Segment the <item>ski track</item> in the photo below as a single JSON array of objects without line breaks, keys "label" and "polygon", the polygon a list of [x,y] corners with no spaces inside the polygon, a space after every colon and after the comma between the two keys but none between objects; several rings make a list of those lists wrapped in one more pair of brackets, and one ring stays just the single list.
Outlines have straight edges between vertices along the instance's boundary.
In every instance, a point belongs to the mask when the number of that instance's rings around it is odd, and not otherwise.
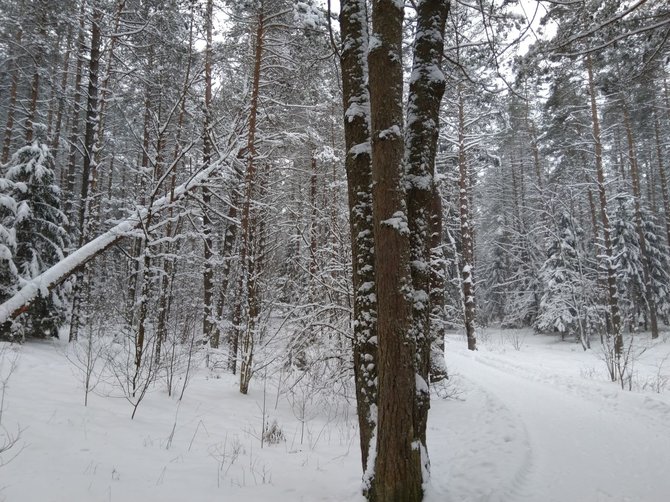
[{"label": "ski track", "polygon": [[[577,381],[512,362],[495,354],[456,350],[448,354],[450,370],[461,375],[468,390],[466,400],[477,414],[469,418],[473,440],[468,450],[454,452],[450,461],[461,465],[457,472],[453,467],[444,483],[433,480],[435,495],[441,491],[453,502],[666,502],[670,499],[670,477],[667,472],[670,462],[670,405],[650,396],[621,391],[613,384],[606,388]],[[499,451],[499,438],[514,445],[503,452]],[[490,460],[481,460],[487,457],[481,446],[491,451]]]}]

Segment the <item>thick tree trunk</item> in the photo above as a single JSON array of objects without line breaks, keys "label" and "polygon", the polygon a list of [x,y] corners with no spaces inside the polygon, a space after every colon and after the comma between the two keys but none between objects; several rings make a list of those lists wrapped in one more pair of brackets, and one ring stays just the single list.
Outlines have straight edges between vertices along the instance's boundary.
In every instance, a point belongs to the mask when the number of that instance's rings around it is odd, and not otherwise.
[{"label": "thick tree trunk", "polygon": [[349,214],[352,254],[353,314],[353,358],[362,465],[365,473],[373,472],[368,460],[377,420],[376,408],[377,392],[377,308],[372,215],[372,184],[370,130],[370,105],[367,85],[368,71],[367,59],[368,39],[368,20],[365,0],[343,0],[341,4],[340,19],[342,42],[341,58],[343,93],[345,147],[346,151],[345,166],[347,175]]},{"label": "thick tree trunk", "polygon": [[417,440],[417,431],[414,422],[414,410],[417,388],[416,365],[416,341],[413,336],[410,258],[410,240],[402,168],[404,151],[403,136],[403,78],[402,57],[403,5],[393,0],[375,0],[373,4],[372,18],[373,40],[368,54],[371,122],[373,190],[373,211],[378,310],[378,416],[374,481],[374,499],[380,502],[412,502],[422,500],[422,445]]},{"label": "thick tree trunk", "polygon": [[436,217],[433,209],[435,161],[439,131],[439,111],[446,83],[441,71],[442,56],[444,45],[443,37],[446,19],[451,4],[447,0],[423,0],[417,4],[417,17],[416,36],[413,48],[413,65],[409,88],[405,137],[405,184],[407,188],[407,213],[410,236],[410,254],[412,289],[412,337],[416,344],[416,375],[417,385],[414,407],[414,438],[421,443],[424,470],[427,474],[429,468],[426,445],[426,431],[428,412],[430,406],[429,381],[432,340],[430,327],[431,311],[430,300],[431,278],[431,236],[434,224],[431,220]]},{"label": "thick tree trunk", "polygon": [[215,326],[213,328],[210,344],[212,348],[218,348],[220,344],[221,334],[221,322],[224,317],[225,302],[229,284],[232,260],[232,256],[237,236],[238,225],[234,223],[238,216],[238,210],[239,198],[235,189],[227,215],[228,220],[220,247],[220,258],[223,262],[222,266],[221,277],[219,288],[219,295],[217,303],[217,317]]}]

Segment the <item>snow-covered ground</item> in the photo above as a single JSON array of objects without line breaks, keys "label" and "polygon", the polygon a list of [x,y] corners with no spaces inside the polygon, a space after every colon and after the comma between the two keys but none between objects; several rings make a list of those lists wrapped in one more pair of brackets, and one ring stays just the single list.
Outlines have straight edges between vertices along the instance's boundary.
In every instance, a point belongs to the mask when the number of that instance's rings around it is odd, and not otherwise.
[{"label": "snow-covered ground", "polygon": [[[66,357],[67,343],[29,343],[5,351],[4,373],[12,353],[19,352],[18,364],[7,384],[0,421],[8,434],[21,433],[16,447],[0,456],[5,462],[17,453],[15,459],[0,468],[0,499],[8,502],[181,501],[360,501],[360,458],[354,406],[341,396],[315,394],[310,387],[298,383],[291,393],[276,379],[255,378],[248,396],[240,396],[234,376],[201,368],[195,371],[182,401],[167,396],[161,383],[149,393],[131,422],[131,405],[108,390],[91,396],[85,408],[81,374]],[[651,345],[648,335],[640,335],[634,363],[633,391],[624,390],[609,382],[598,344],[587,353],[578,345],[525,331],[484,331],[479,352],[467,352],[462,336],[450,335],[447,341],[447,361],[452,377],[447,389],[452,399],[432,399],[428,443],[433,475],[426,499],[430,502],[464,502],[468,501],[595,502],[603,501],[664,502],[670,500],[670,343],[668,336]],[[264,407],[266,422],[276,422],[283,435],[276,444],[260,444]]]}]

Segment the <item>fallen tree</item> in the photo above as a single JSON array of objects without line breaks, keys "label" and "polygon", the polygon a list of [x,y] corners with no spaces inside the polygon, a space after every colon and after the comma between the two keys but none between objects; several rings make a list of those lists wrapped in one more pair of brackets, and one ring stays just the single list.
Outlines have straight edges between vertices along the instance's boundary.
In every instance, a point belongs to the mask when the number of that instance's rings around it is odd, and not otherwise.
[{"label": "fallen tree", "polygon": [[57,286],[88,262],[108,249],[123,238],[131,234],[133,230],[140,228],[148,216],[164,210],[200,186],[222,167],[222,163],[218,162],[197,173],[186,182],[176,188],[168,194],[156,200],[147,207],[137,209],[135,214],[122,221],[106,232],[98,236],[67,256],[35,278],[29,281],[15,294],[0,306],[0,325],[21,315],[36,298],[47,295],[49,290]]}]

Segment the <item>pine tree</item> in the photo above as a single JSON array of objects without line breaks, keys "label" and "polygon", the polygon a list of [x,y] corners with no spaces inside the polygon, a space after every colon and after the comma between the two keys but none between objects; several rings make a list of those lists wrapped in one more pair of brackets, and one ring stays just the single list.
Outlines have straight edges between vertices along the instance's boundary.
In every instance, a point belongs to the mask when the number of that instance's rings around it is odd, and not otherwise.
[{"label": "pine tree", "polygon": [[[13,199],[16,204],[16,210],[12,215],[9,211],[3,223],[8,231],[4,233],[5,242],[3,251],[10,251],[12,231],[15,237],[15,252],[13,256],[13,263],[19,278],[19,284],[32,279],[63,258],[67,240],[65,226],[68,222],[60,208],[60,190],[54,180],[53,159],[45,142],[39,137],[33,143],[18,150],[11,158],[6,173],[6,180],[2,183],[4,200]],[[16,322],[14,328],[20,337],[38,337],[57,336],[59,327],[65,320],[62,290],[55,289],[44,296],[40,296]],[[11,271],[11,264],[6,264],[7,269]],[[7,252],[2,258],[5,263]]]}]

